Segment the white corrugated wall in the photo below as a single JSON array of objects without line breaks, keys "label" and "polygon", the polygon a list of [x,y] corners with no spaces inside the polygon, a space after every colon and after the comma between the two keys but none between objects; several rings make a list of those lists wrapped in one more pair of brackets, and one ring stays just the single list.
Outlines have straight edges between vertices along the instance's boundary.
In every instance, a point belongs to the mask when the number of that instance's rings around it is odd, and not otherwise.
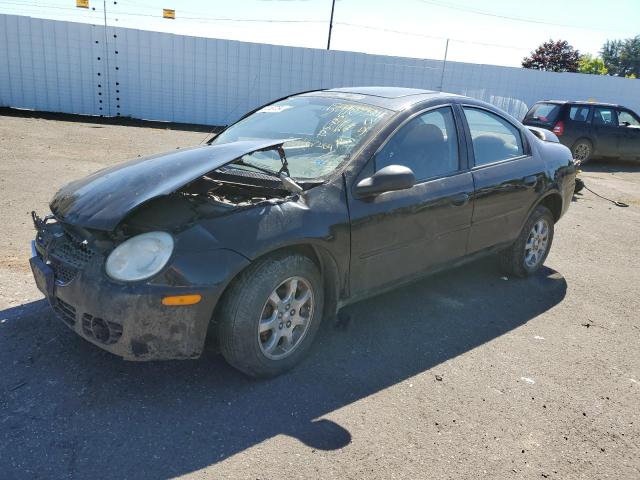
[{"label": "white corrugated wall", "polygon": [[[145,119],[216,125],[227,124],[249,110],[278,97],[303,90],[360,85],[384,85],[440,89],[442,61],[281,46],[177,35],[166,33],[39,19],[24,16],[0,15],[0,105],[46,111],[95,115],[122,116]],[[640,80],[580,74],[543,72],[518,68],[447,62],[441,89],[488,101],[521,118],[530,105],[541,99],[595,100],[623,104],[640,112]]]}]

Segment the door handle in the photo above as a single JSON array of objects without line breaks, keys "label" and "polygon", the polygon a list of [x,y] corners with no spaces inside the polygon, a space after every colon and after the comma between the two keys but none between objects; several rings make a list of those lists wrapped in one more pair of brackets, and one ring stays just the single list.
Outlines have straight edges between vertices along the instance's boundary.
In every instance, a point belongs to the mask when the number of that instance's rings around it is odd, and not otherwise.
[{"label": "door handle", "polygon": [[525,185],[531,187],[535,186],[538,182],[538,178],[537,175],[531,175],[526,177],[525,176],[524,181]]},{"label": "door handle", "polygon": [[450,203],[454,205],[455,206],[461,206],[466,204],[470,198],[468,194],[464,193],[461,193],[450,197]]}]

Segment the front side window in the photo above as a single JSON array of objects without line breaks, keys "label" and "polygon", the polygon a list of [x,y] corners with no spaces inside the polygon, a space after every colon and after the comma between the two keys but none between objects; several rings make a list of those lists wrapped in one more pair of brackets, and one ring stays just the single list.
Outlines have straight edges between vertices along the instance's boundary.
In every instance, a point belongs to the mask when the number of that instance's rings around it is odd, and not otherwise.
[{"label": "front side window", "polygon": [[570,108],[570,112],[569,116],[572,121],[579,122],[586,122],[588,118],[589,110],[589,106],[573,106]]},{"label": "front side window", "polygon": [[618,124],[621,126],[629,126],[640,127],[640,121],[634,115],[627,111],[618,111]]},{"label": "front side window", "polygon": [[[225,130],[211,143],[215,145],[243,140],[270,139],[276,140],[291,139],[283,144],[291,176],[295,179],[315,179],[328,175],[347,159],[351,154],[368,136],[373,129],[391,116],[393,112],[379,107],[337,98],[306,96],[299,96],[286,99],[264,107]],[[279,154],[274,150],[252,153],[243,157],[244,162],[277,172],[281,166]],[[234,165],[238,169],[252,169],[248,166]]]},{"label": "front side window", "polygon": [[459,168],[458,141],[453,113],[450,107],[445,107],[425,113],[411,120],[399,129],[375,157],[376,169],[379,170],[389,165],[401,165],[409,167],[414,173],[417,181],[423,181],[427,179],[445,175],[456,172]]},{"label": "front side window", "polygon": [[497,115],[487,111],[471,107],[463,107],[471,135],[476,166],[482,165],[518,157],[524,155],[524,151],[520,131],[508,121]]},{"label": "front side window", "polygon": [[605,108],[597,107],[594,109],[593,122],[594,125],[617,126],[617,120],[614,109],[609,108]]}]

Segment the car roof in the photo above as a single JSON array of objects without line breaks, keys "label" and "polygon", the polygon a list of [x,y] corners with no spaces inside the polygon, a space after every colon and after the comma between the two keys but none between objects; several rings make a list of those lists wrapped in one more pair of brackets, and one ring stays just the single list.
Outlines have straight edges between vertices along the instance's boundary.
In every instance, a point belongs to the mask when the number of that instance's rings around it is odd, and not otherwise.
[{"label": "car roof", "polygon": [[460,97],[457,95],[448,93],[422,89],[399,87],[369,86],[362,86],[358,87],[349,87],[326,89],[302,93],[301,95],[344,98],[398,111],[414,104],[429,100],[448,97]]},{"label": "car roof", "polygon": [[365,86],[363,87],[349,87],[328,89],[324,91],[360,94],[385,98],[397,98],[415,95],[427,95],[440,93],[436,91],[422,89],[401,87],[369,86]]}]

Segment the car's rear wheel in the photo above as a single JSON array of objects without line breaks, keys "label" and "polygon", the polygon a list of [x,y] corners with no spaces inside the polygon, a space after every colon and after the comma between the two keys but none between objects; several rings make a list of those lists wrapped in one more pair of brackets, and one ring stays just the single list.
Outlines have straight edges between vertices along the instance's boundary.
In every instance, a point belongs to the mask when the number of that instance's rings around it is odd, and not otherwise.
[{"label": "car's rear wheel", "polygon": [[313,261],[301,254],[271,256],[258,261],[242,272],[225,293],[219,310],[218,331],[221,351],[226,360],[234,367],[253,377],[265,377],[274,376],[284,372],[296,365],[306,353],[316,334],[322,317],[323,295],[321,276]]},{"label": "car's rear wheel", "polygon": [[554,219],[550,211],[545,207],[540,205],[533,212],[527,221],[515,243],[500,254],[501,265],[506,272],[519,277],[525,277],[534,273],[541,267],[546,259],[552,244],[554,232]]},{"label": "car's rear wheel", "polygon": [[585,164],[592,158],[593,150],[593,146],[589,140],[585,139],[580,139],[572,146],[571,151],[574,159],[580,161],[581,164]]}]

